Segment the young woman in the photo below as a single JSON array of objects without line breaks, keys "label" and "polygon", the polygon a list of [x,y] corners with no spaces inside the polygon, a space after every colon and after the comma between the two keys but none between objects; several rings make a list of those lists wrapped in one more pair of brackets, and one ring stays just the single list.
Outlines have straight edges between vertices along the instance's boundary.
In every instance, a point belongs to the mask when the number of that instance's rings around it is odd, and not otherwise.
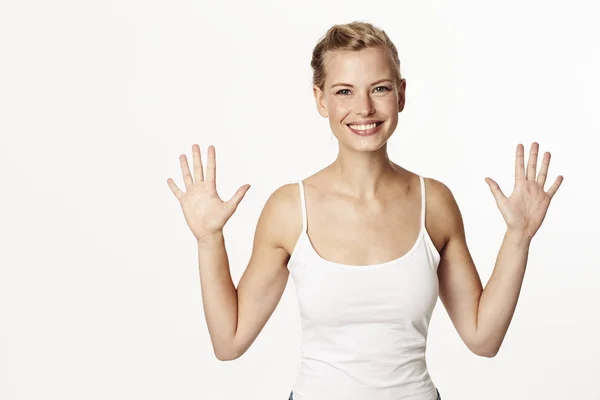
[{"label": "young woman", "polygon": [[394,132],[405,103],[406,80],[401,77],[397,50],[385,32],[367,23],[358,22],[331,27],[312,52],[314,94],[318,112],[327,119],[340,147],[336,161],[306,179],[279,187],[268,199],[258,221],[251,258],[237,288],[232,283],[222,230],[251,185],[242,185],[228,202],[220,199],[215,188],[215,148],[209,145],[207,168],[205,175],[198,145],[193,145],[193,178],[185,155],[179,156],[186,191],[182,192],[170,178],[167,183],[181,205],[187,224],[197,239],[204,310],[215,355],[220,360],[236,360],[250,347],[278,304],[291,273],[295,283],[302,321],[302,359],[290,399],[301,400],[393,400],[431,400],[442,399],[428,372],[425,357],[429,319],[439,296],[465,345],[475,354],[491,358],[498,352],[513,315],[524,275],[530,242],[543,221],[550,202],[564,178],[560,175],[546,192],[544,188],[551,154],[545,152],[540,170],[536,177],[538,143],[532,144],[526,171],[522,144],[516,148],[515,187],[507,199],[495,181],[485,178],[508,227],[494,269],[485,291],[467,247],[461,214],[450,189],[442,183],[405,169],[388,158],[387,142]]}]

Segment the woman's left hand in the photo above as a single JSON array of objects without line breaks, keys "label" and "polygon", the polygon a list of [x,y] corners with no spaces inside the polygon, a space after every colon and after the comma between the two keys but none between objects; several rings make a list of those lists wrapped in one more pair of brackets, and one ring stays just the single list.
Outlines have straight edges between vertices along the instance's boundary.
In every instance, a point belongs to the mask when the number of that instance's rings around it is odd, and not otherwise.
[{"label": "woman's left hand", "polygon": [[544,155],[540,171],[536,179],[536,172],[539,144],[535,141],[531,147],[526,173],[524,166],[524,148],[522,144],[518,144],[516,153],[515,172],[515,184],[513,192],[509,198],[505,196],[496,182],[487,176],[484,181],[489,185],[498,207],[507,225],[508,230],[521,234],[530,239],[534,236],[544,219],[551,200],[563,181],[563,176],[559,175],[548,191],[544,191],[544,186],[546,179],[551,155],[548,151]]}]

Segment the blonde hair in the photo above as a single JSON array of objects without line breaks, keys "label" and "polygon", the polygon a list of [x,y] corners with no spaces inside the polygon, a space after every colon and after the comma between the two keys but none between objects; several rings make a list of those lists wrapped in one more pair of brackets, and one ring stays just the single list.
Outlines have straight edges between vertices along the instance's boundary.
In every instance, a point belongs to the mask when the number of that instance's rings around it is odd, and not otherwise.
[{"label": "blonde hair", "polygon": [[323,91],[326,75],[325,64],[326,58],[329,53],[337,50],[358,51],[363,49],[381,46],[387,49],[392,63],[397,85],[401,82],[402,78],[400,71],[400,61],[398,55],[397,49],[384,30],[381,29],[367,22],[355,21],[347,24],[340,24],[332,26],[319,41],[313,50],[311,64],[313,71],[313,84]]}]

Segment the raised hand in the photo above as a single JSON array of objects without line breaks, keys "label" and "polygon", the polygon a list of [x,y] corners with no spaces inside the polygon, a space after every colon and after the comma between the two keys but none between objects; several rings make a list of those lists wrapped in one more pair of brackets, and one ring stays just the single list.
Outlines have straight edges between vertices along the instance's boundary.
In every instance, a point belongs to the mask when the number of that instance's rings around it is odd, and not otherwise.
[{"label": "raised hand", "polygon": [[531,146],[526,173],[524,166],[524,148],[522,144],[518,144],[516,153],[515,174],[515,183],[513,191],[509,199],[503,194],[498,184],[490,178],[485,178],[493,194],[499,209],[507,225],[507,229],[521,233],[529,238],[533,237],[541,225],[544,219],[551,200],[563,181],[563,176],[559,175],[546,193],[544,188],[551,156],[549,152],[545,152],[540,171],[536,179],[536,172],[539,144],[535,141]]},{"label": "raised hand", "polygon": [[212,235],[221,232],[225,224],[233,214],[250,186],[249,184],[242,185],[230,200],[224,201],[219,197],[216,191],[216,172],[215,149],[212,145],[208,147],[208,157],[206,178],[205,180],[199,145],[195,144],[192,146],[194,178],[191,175],[185,153],[180,156],[180,162],[186,191],[184,192],[179,189],[171,178],[167,178],[167,183],[175,196],[180,202],[187,224],[198,241],[209,239]]}]

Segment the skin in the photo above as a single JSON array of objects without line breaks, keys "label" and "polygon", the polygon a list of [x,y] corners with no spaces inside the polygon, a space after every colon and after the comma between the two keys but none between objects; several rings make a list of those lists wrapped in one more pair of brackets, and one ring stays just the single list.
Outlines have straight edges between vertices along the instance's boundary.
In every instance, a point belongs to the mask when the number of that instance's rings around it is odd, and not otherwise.
[{"label": "skin", "polygon": [[[406,80],[395,82],[392,67],[384,48],[370,48],[355,52],[331,52],[326,62],[327,77],[323,88],[314,87],[313,92],[318,113],[327,119],[340,147],[335,162],[302,181],[305,185],[308,217],[308,234],[315,251],[323,258],[332,262],[366,266],[398,258],[411,248],[419,231],[421,198],[418,175],[390,161],[387,154],[387,142],[397,127],[399,114],[405,108]],[[232,282],[222,228],[232,215],[251,185],[242,185],[230,200],[222,201],[216,192],[216,165],[215,148],[209,145],[206,177],[203,170],[199,145],[193,145],[194,177],[190,172],[186,156],[181,154],[180,160],[186,191],[181,191],[169,177],[167,183],[180,203],[187,223],[197,240],[203,304],[209,332],[216,357],[221,360],[232,360],[241,356],[255,340],[278,304],[289,278],[288,262],[302,229],[299,187],[296,183],[282,185],[268,199],[259,217],[256,229],[251,257],[237,287]],[[438,271],[440,298],[462,340],[473,353],[488,358],[497,354],[512,319],[524,276],[530,243],[545,217],[550,201],[562,182],[561,175],[546,192],[544,187],[551,154],[546,151],[538,176],[536,170],[539,145],[534,142],[531,147],[528,166],[525,172],[523,146],[518,143],[515,164],[515,187],[508,198],[490,177],[486,180],[507,225],[492,276],[484,289],[467,246],[461,213],[449,187],[434,179],[426,178],[426,228],[440,256]],[[383,128],[378,134],[366,137],[357,136],[346,127],[347,123],[366,119],[384,120]],[[331,87],[340,81],[350,85]]]}]

